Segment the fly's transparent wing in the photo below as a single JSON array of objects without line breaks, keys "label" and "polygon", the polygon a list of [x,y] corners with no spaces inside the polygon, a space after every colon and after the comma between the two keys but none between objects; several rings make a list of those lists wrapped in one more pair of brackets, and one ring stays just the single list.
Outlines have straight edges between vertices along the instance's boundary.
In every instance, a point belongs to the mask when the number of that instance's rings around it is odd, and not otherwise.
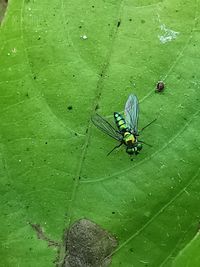
[{"label": "fly's transparent wing", "polygon": [[138,132],[138,126],[139,108],[139,102],[137,96],[133,94],[131,94],[128,99],[125,105],[125,111],[126,121],[129,128],[133,130],[136,135]]},{"label": "fly's transparent wing", "polygon": [[94,125],[102,131],[111,137],[121,142],[123,138],[121,134],[116,130],[114,128],[111,124],[99,115],[97,114],[95,114],[91,119]]}]

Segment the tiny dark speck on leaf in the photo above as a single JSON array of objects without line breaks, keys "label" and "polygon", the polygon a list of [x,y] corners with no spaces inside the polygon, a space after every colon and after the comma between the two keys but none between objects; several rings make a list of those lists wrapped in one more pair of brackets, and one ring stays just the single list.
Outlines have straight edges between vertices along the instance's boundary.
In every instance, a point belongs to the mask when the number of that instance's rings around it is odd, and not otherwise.
[{"label": "tiny dark speck on leaf", "polygon": [[33,78],[35,81],[37,77],[35,76]]},{"label": "tiny dark speck on leaf", "polygon": [[156,92],[162,92],[164,90],[165,86],[164,82],[163,81],[159,81],[156,86]]},{"label": "tiny dark speck on leaf", "polygon": [[80,175],[79,177],[79,181],[81,179]]},{"label": "tiny dark speck on leaf", "polygon": [[78,134],[76,133],[73,135],[78,136]]},{"label": "tiny dark speck on leaf", "polygon": [[48,142],[45,142],[46,145]]},{"label": "tiny dark speck on leaf", "polygon": [[121,23],[120,19],[117,24],[117,27],[119,27]]},{"label": "tiny dark speck on leaf", "polygon": [[129,20],[130,21],[132,21],[131,17]]},{"label": "tiny dark speck on leaf", "polygon": [[115,214],[114,210],[112,213],[113,214]]},{"label": "tiny dark speck on leaf", "polygon": [[38,40],[42,39],[40,38],[42,37],[38,37]]},{"label": "tiny dark speck on leaf", "polygon": [[130,251],[133,252],[133,248],[130,248]]},{"label": "tiny dark speck on leaf", "polygon": [[88,131],[88,127],[85,132],[87,135]]},{"label": "tiny dark speck on leaf", "polygon": [[107,25],[110,26],[110,23]]},{"label": "tiny dark speck on leaf", "polygon": [[80,28],[82,28],[81,24],[79,27]]},{"label": "tiny dark speck on leaf", "polygon": [[99,109],[99,105],[98,103],[95,107],[95,111]]},{"label": "tiny dark speck on leaf", "polygon": [[69,109],[67,110],[72,110],[73,108],[71,105],[67,107]]},{"label": "tiny dark speck on leaf", "polygon": [[94,8],[94,5],[92,5],[92,8]]},{"label": "tiny dark speck on leaf", "polygon": [[131,158],[131,161],[133,161],[133,158]]},{"label": "tiny dark speck on leaf", "polygon": [[141,23],[144,24],[145,22],[144,18],[143,20],[142,18]]}]

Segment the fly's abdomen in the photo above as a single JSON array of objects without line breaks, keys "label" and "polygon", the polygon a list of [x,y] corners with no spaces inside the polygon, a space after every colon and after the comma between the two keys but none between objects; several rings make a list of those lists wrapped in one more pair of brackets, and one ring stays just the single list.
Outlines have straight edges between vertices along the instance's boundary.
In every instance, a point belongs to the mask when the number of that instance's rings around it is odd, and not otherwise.
[{"label": "fly's abdomen", "polygon": [[114,118],[117,126],[120,132],[124,132],[125,131],[127,127],[125,119],[124,119],[120,113],[116,112],[114,112]]}]

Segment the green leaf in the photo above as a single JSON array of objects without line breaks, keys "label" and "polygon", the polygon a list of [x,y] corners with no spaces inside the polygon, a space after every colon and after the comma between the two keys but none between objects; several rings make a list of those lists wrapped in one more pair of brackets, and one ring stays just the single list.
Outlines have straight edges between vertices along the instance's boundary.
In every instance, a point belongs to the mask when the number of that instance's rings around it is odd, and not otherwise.
[{"label": "green leaf", "polygon": [[182,267],[187,266],[191,266],[198,267],[200,262],[200,257],[199,253],[200,247],[200,242],[199,233],[197,233],[197,234],[187,245],[178,255],[174,260],[173,265],[173,267],[177,267],[181,266]]},{"label": "green leaf", "polygon": [[[0,131],[1,165],[0,193],[1,221],[1,263],[5,266],[55,266],[54,261],[58,253],[56,248],[48,247],[47,242],[38,238],[30,224],[40,225],[48,238],[63,243],[63,230],[76,220],[83,218],[91,220],[117,237],[119,245],[113,254],[112,266],[171,266],[174,258],[195,236],[199,219],[199,196],[200,184],[199,180],[200,124],[199,113],[200,93],[199,14],[200,10],[199,1],[179,0],[108,1],[51,1],[18,0],[9,2],[7,12],[0,32],[0,56],[1,60],[0,83],[1,127]],[[123,147],[109,156],[105,156],[118,143],[94,128],[89,118],[97,111],[112,122],[114,111],[122,111],[128,96],[133,91],[140,99],[140,113],[139,128],[143,127],[155,118],[158,120],[142,133],[141,139],[153,146],[145,146],[139,155],[130,159]],[[162,93],[154,93],[157,80],[163,80],[166,86]]]}]

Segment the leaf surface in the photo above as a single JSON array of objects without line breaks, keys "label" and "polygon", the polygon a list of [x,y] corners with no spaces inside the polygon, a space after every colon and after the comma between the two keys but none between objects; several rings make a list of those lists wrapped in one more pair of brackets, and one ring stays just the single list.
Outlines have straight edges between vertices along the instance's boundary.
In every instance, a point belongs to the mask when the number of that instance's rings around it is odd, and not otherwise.
[{"label": "leaf surface", "polygon": [[[118,238],[119,245],[113,255],[112,266],[171,266],[173,259],[195,236],[199,219],[199,207],[200,175],[199,171],[200,133],[199,105],[200,95],[199,12],[200,8],[198,0],[194,1],[167,0],[119,1],[48,1],[17,0],[10,1],[1,29],[0,39],[1,67],[0,76],[1,134],[0,139],[1,155],[1,253],[4,266],[53,266],[57,253],[55,249],[48,248],[46,242],[38,239],[36,234],[28,223],[39,224],[50,239],[62,241],[63,230],[76,220],[86,218],[100,225]],[[131,160],[123,147],[108,157],[106,155],[117,143],[93,127],[90,118],[98,107],[98,113],[113,122],[113,111],[123,111],[128,95],[133,92],[138,96],[140,103],[139,128],[143,127],[156,117],[157,121],[142,133],[141,139],[153,146],[145,146],[139,155]],[[154,93],[157,80],[164,80],[166,87],[162,94]]]}]

